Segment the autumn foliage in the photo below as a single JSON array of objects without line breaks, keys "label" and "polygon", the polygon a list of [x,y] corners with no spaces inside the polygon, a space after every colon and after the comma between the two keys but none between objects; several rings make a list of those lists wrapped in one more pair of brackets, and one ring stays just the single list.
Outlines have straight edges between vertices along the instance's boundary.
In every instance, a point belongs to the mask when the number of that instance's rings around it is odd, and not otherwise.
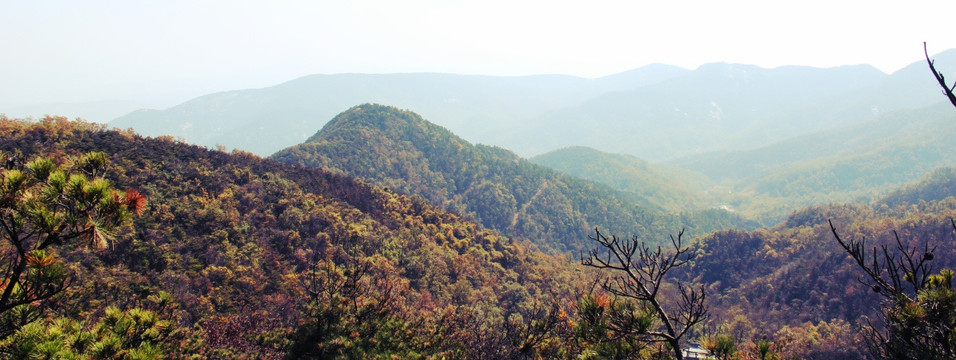
[{"label": "autumn foliage", "polygon": [[[242,152],[227,153],[185,144],[171,138],[148,138],[79,121],[50,117],[34,123],[0,118],[0,152],[18,155],[27,170],[3,175],[9,185],[36,176],[43,167],[67,169],[87,178],[85,188],[100,195],[99,207],[123,212],[122,218],[79,222],[73,240],[24,251],[14,262],[33,272],[20,279],[63,278],[55,293],[28,304],[45,309],[28,317],[4,318],[5,323],[20,322],[7,335],[18,343],[61,344],[73,354],[95,357],[83,344],[112,344],[115,354],[137,355],[132,345],[150,344],[141,357],[265,359],[294,358],[602,358],[673,356],[673,350],[640,337],[615,336],[622,319],[630,319],[633,330],[661,328],[640,298],[630,300],[601,287],[602,270],[585,267],[565,252],[542,252],[530,242],[507,237],[432,204],[424,197],[406,195],[334,172],[281,163]],[[870,204],[823,205],[794,212],[779,226],[755,231],[723,230],[686,240],[686,263],[668,273],[674,280],[705,292],[710,319],[681,338],[683,346],[708,340],[740,358],[856,358],[867,355],[860,335],[859,320],[877,315],[880,301],[862,284],[846,253],[834,242],[826,220],[830,218],[846,237],[865,236],[875,244],[892,242],[894,229],[905,244],[952,242],[956,202],[950,193],[915,197],[921,191],[917,183],[904,194]],[[500,185],[489,182],[474,184],[482,202],[511,204]],[[956,266],[956,248],[946,245],[934,252],[940,267]],[[662,301],[669,306],[680,299],[679,287],[661,286]],[[941,193],[951,188],[939,176],[930,183]],[[588,247],[587,232],[580,232],[575,247]],[[660,239],[660,233],[618,234]],[[117,329],[134,324],[136,330],[119,335]],[[540,196],[552,198],[559,200],[558,192],[542,191]],[[1,344],[11,354],[13,340]]]}]

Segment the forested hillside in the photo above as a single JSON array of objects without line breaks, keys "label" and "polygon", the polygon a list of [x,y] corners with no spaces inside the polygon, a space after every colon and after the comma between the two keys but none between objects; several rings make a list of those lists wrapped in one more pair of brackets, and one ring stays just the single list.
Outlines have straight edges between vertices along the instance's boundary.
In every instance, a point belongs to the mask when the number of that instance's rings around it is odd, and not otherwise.
[{"label": "forested hillside", "polygon": [[[855,279],[863,276],[835,240],[826,220],[831,220],[844,237],[866,238],[871,245],[892,244],[895,230],[906,245],[921,245],[925,242],[938,245],[936,269],[956,267],[956,247],[950,246],[956,238],[950,219],[956,217],[956,201],[951,194],[943,201],[925,201],[920,205],[885,206],[882,202],[871,205],[824,205],[807,208],[795,212],[780,226],[750,232],[720,231],[701,239],[702,256],[690,271],[713,290],[718,309],[746,314],[751,320],[770,321],[777,319],[793,324],[820,319],[838,318],[851,322],[863,315],[868,315],[877,308],[880,299],[867,293],[869,289],[860,286]],[[764,327],[755,323],[757,329]]]},{"label": "forested hillside", "polygon": [[443,128],[430,123],[414,113],[386,106],[369,104],[355,107],[337,116],[305,143],[277,152],[272,158],[280,161],[333,170],[408,194],[419,195],[447,209],[473,218],[483,225],[514,237],[528,239],[545,248],[564,250],[579,250],[581,245],[580,236],[599,226],[621,234],[635,234],[647,239],[660,240],[659,234],[675,233],[685,227],[690,236],[702,235],[716,229],[748,226],[739,216],[718,210],[689,211],[680,216],[667,213],[643,196],[616,191],[602,185],[577,179],[531,163],[504,149],[470,144]]},{"label": "forested hillside", "polygon": [[[575,281],[568,276],[569,262],[541,254],[421,201],[325,171],[285,165],[240,152],[230,154],[179,143],[170,138],[147,139],[128,132],[106,131],[99,126],[52,117],[36,124],[0,119],[0,150],[21,160],[46,155],[61,163],[70,156],[91,151],[105,151],[110,162],[107,178],[119,188],[138,189],[148,200],[148,206],[129,228],[115,234],[109,250],[93,251],[72,245],[58,249],[74,279],[49,316],[95,321],[108,305],[123,309],[152,306],[151,298],[166,297],[159,315],[176,329],[163,338],[163,349],[173,358],[232,358],[261,359],[328,354],[391,354],[406,358],[428,354],[453,358],[478,358],[515,351],[520,322],[510,323],[513,318],[532,320],[556,306],[573,302]],[[23,334],[12,338],[15,343],[29,343]],[[557,351],[540,343],[533,351]],[[8,342],[0,351],[10,351]]]},{"label": "forested hillside", "polygon": [[888,206],[895,206],[918,205],[923,201],[937,201],[945,199],[956,194],[956,168],[946,167],[944,168],[939,168],[927,174],[918,180],[890,193],[879,201]]},{"label": "forested hillside", "polygon": [[[807,207],[797,207],[778,225],[755,231],[723,230],[704,237],[700,243],[701,257],[690,270],[690,275],[709,285],[722,322],[728,322],[748,338],[765,335],[755,330],[761,328],[780,329],[783,325],[796,326],[807,321],[816,322],[822,319],[841,319],[847,321],[845,331],[851,331],[850,325],[862,315],[873,316],[879,300],[853,284],[860,275],[829,232],[827,220],[832,219],[849,235],[868,238],[875,244],[891,243],[894,230],[898,231],[907,244],[948,244],[956,239],[948,220],[956,215],[956,174],[952,168],[939,168],[873,202],[847,205],[826,204]],[[607,154],[585,149],[567,149],[534,160],[559,168],[565,167],[588,174],[606,182],[619,181],[622,188],[636,184],[653,184],[655,167],[632,161],[621,164],[611,160],[625,160],[628,156]],[[937,268],[956,266],[956,247],[944,245]],[[619,177],[600,177],[617,170]],[[907,169],[901,173],[910,174],[915,171]]]},{"label": "forested hillside", "polygon": [[[956,203],[941,179],[911,184],[901,191],[912,195],[906,203],[881,202],[872,204],[824,205],[796,209],[778,226],[753,231],[721,230],[705,236],[695,245],[698,257],[683,275],[685,280],[702,284],[710,295],[714,319],[708,331],[727,333],[743,346],[765,336],[774,341],[779,353],[800,354],[797,358],[858,358],[867,351],[859,335],[858,321],[863,316],[877,316],[881,298],[862,285],[854,286],[861,274],[831,233],[827,221],[832,219],[844,237],[869,239],[873,245],[892,243],[895,230],[907,246],[920,246],[924,243],[941,244],[956,238],[949,219],[956,216]],[[469,184],[458,176],[472,168],[480,168],[484,158],[466,154],[481,147],[471,148],[461,140],[449,144],[447,130],[431,126],[412,113],[376,106],[361,106],[339,116],[307,143],[287,151],[333,169],[346,168],[398,189],[410,188],[409,192],[429,194],[437,183],[447,193],[454,189],[447,184]],[[939,248],[935,269],[956,266],[956,247]],[[583,160],[565,156],[559,159],[580,165],[601,167],[600,157]],[[455,167],[436,172],[432,167],[456,158],[469,159]],[[456,150],[436,153],[453,155],[428,157],[429,146]],[[642,234],[630,233],[643,238],[658,236],[651,229]],[[632,160],[628,164],[640,171],[641,162]],[[639,172],[654,180],[653,172]],[[361,144],[374,144],[371,152]],[[376,179],[375,173],[390,174]],[[445,175],[420,177],[423,174]],[[290,155],[282,151],[277,157]],[[499,150],[503,157],[510,154]]]},{"label": "forested hillside", "polygon": [[[284,164],[242,152],[224,153],[181,143],[171,138],[144,138],[127,131],[111,131],[97,125],[51,117],[35,123],[2,118],[0,122],[0,150],[5,171],[40,155],[69,167],[73,157],[96,150],[104,153],[108,162],[104,176],[119,189],[135,190],[147,199],[142,212],[129,225],[103,237],[110,244],[103,250],[72,243],[53,246],[50,259],[62,259],[71,280],[54,302],[27,304],[43,316],[0,340],[0,352],[14,358],[55,345],[54,354],[85,351],[70,334],[86,325],[97,329],[121,315],[146,322],[145,314],[156,313],[150,335],[166,358],[470,358],[546,358],[613,357],[613,353],[658,356],[666,351],[606,327],[627,304],[602,290],[600,279],[610,273],[586,267],[560,253],[548,256],[531,243],[515,241],[428,204],[425,198],[397,193],[405,184],[394,178],[389,191],[334,172]],[[906,245],[936,244],[934,269],[956,267],[953,224],[956,210],[950,169],[941,169],[870,205],[820,205],[795,211],[779,226],[751,231],[726,229],[687,240],[695,259],[672,274],[678,280],[703,287],[712,316],[685,339],[711,346],[718,335],[731,340],[745,353],[765,337],[774,353],[785,358],[860,358],[866,350],[859,335],[858,320],[878,313],[880,297],[857,281],[861,274],[835,240],[827,223],[831,219],[843,238],[867,238],[873,246],[894,241],[894,230]],[[360,106],[334,120],[316,139],[345,139],[349,131],[372,135],[378,121],[393,123],[387,136],[375,136],[380,151],[396,151],[387,141],[401,139],[406,143],[431,144],[433,152],[454,148],[474,165],[490,160],[513,165],[524,161],[500,149],[470,146],[409,112],[378,106]],[[647,228],[641,234],[609,229],[608,233],[660,242],[675,232]],[[450,176],[416,183],[426,192],[468,183]],[[576,232],[578,248],[593,248],[588,229]],[[427,157],[393,157],[417,160],[404,164],[451,165]],[[348,159],[359,149],[323,143]],[[376,157],[366,156],[365,166],[392,171]],[[680,298],[665,286],[662,297],[668,305]],[[402,174],[429,174],[424,166]],[[443,174],[458,174],[468,167],[460,166]],[[130,352],[119,351],[113,358],[130,358]],[[525,180],[534,174],[515,170]]]}]

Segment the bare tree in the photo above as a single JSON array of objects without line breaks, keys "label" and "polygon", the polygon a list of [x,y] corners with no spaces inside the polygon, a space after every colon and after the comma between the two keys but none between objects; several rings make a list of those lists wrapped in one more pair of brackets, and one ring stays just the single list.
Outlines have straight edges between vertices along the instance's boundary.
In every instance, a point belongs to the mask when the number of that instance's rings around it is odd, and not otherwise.
[{"label": "bare tree", "polygon": [[924,54],[926,58],[928,64],[935,77],[939,83],[943,90],[944,95],[946,95],[955,108],[956,106],[956,95],[954,95],[954,90],[956,90],[956,82],[951,88],[946,82],[943,73],[937,70],[934,65],[934,61],[929,58],[927,48],[926,42],[924,42]]},{"label": "bare tree", "polygon": [[[915,247],[904,244],[898,233],[894,231],[895,246],[884,244],[868,250],[865,238],[844,240],[838,233],[832,221],[828,221],[833,235],[841,246],[867,275],[860,282],[872,288],[874,292],[883,296],[885,301],[881,310],[884,330],[880,330],[870,322],[864,330],[864,338],[876,356],[886,359],[956,359],[956,293],[953,288],[953,270],[945,269],[936,274],[933,265],[936,248],[927,243]],[[952,227],[956,230],[956,222],[951,220]]]},{"label": "bare tree", "polygon": [[672,248],[665,251],[661,246],[651,247],[634,237],[630,240],[622,240],[614,236],[608,237],[595,228],[595,235],[588,238],[598,243],[598,247],[589,251],[587,256],[582,255],[581,262],[586,266],[614,271],[617,275],[606,278],[602,285],[603,289],[616,296],[635,300],[649,305],[660,322],[660,326],[640,330],[642,334],[627,334],[650,337],[651,341],[668,343],[677,359],[682,359],[681,340],[693,327],[708,318],[708,308],[705,304],[705,295],[702,288],[696,289],[680,281],[675,282],[679,295],[674,304],[665,302],[661,290],[667,283],[666,275],[673,269],[685,265],[695,257],[688,246],[684,246],[682,242],[683,229],[678,233],[677,237],[670,236]]},{"label": "bare tree", "polygon": [[908,247],[904,245],[897,232],[894,230],[895,242],[895,251],[887,243],[874,248],[868,253],[865,237],[858,240],[851,239],[846,241],[840,237],[832,221],[828,220],[832,233],[838,242],[847,252],[865,273],[870,280],[860,281],[891,301],[914,296],[918,290],[924,288],[929,278],[933,273],[932,261],[936,247],[924,244],[922,249]]}]

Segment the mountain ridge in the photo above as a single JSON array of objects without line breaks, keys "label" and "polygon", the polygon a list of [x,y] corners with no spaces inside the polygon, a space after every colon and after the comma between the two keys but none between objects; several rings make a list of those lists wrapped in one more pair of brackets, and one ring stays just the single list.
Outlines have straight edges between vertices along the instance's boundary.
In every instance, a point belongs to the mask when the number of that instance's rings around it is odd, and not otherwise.
[{"label": "mountain ridge", "polygon": [[[324,119],[330,119],[342,110],[357,104],[375,102],[415,109],[433,118],[445,119],[442,125],[460,132],[467,132],[480,142],[493,138],[502,125],[559,105],[580,102],[594,94],[625,87],[641,86],[633,81],[658,81],[686,70],[664,65],[654,65],[645,70],[638,69],[597,79],[587,79],[564,75],[538,75],[518,77],[443,74],[437,73],[308,75],[265,88],[219,92],[199,97],[165,110],[147,110],[134,112],[113,120],[111,125],[123,128],[133,127],[145,135],[171,135],[181,137],[190,142],[210,147],[219,144],[254,152],[263,156],[300,142],[320,128]],[[489,119],[497,122],[489,125]]]},{"label": "mountain ridge", "polygon": [[[936,90],[921,70],[926,62],[921,60],[894,74],[885,74],[865,64],[821,69],[802,66],[784,66],[766,69],[750,65],[720,63],[704,64],[693,71],[659,63],[590,80],[566,75],[501,76],[459,75],[433,73],[308,75],[265,88],[221,92],[199,97],[165,110],[140,110],[115,119],[111,125],[123,128],[133,127],[146,136],[172,135],[208,147],[222,146],[241,149],[264,156],[303,141],[343,109],[362,103],[381,103],[415,110],[472,142],[503,147],[525,157],[568,146],[582,145],[614,153],[626,153],[652,162],[712,150],[760,146],[786,136],[814,131],[829,126],[860,121],[894,109],[925,104],[926,92]],[[735,82],[724,79],[722,88],[710,83],[729,74],[743,80],[747,76],[772,76],[749,92],[756,96],[750,104],[733,98]],[[955,50],[937,54],[940,63],[956,62]],[[778,98],[769,95],[780,92],[803,95]],[[708,98],[713,94],[727,94],[722,101]],[[839,98],[820,101],[820,94],[828,94]],[[635,125],[639,120],[663,125]],[[747,124],[761,120],[766,126]]]},{"label": "mountain ridge", "polygon": [[742,225],[746,222],[729,213],[687,214],[680,216],[666,213],[635,194],[622,193],[605,186],[571,177],[531,163],[504,149],[480,145],[472,145],[441,126],[432,124],[413,112],[382,105],[367,104],[354,107],[337,116],[307,142],[276,153],[271,157],[279,161],[329,169],[362,179],[403,193],[420,195],[437,205],[475,218],[479,223],[513,237],[547,242],[536,244],[545,248],[568,250],[577,249],[582,245],[579,235],[598,227],[660,241],[656,234],[673,232],[686,227],[689,234],[702,234],[721,225],[734,226]]}]

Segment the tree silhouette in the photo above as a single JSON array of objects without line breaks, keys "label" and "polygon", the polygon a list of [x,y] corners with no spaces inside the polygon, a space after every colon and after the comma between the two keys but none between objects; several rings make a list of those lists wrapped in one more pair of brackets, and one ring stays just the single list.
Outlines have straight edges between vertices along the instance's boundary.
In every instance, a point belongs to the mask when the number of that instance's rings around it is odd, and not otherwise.
[{"label": "tree silhouette", "polygon": [[928,64],[934,76],[943,90],[943,94],[946,95],[950,102],[956,107],[956,95],[953,91],[956,89],[956,82],[951,88],[947,83],[944,77],[943,73],[937,70],[934,65],[934,60],[929,59],[926,42],[924,42],[924,54],[926,58]]},{"label": "tree silhouette", "polygon": [[[920,246],[912,246],[904,243],[897,232],[893,231],[895,243],[868,248],[865,238],[844,240],[839,234],[832,221],[828,220],[832,234],[839,244],[851,257],[866,276],[859,281],[871,288],[873,292],[883,297],[884,303],[881,310],[884,330],[868,322],[864,337],[876,356],[886,359],[956,359],[956,292],[953,287],[954,272],[950,269],[942,269],[937,273],[933,265],[937,246],[925,242]],[[943,73],[937,70],[924,41],[924,53],[928,66],[951,104],[956,108],[956,82],[951,88],[947,83]],[[951,220],[952,226],[956,231],[956,221]]]},{"label": "tree silhouette", "polygon": [[[925,243],[920,247],[906,245],[894,230],[895,244],[868,248],[865,238],[844,240],[838,233],[833,223],[829,221],[831,232],[841,246],[867,275],[860,281],[884,298],[882,313],[885,330],[881,331],[870,322],[865,330],[864,337],[874,354],[883,359],[956,359],[956,292],[953,287],[953,270],[943,269],[936,274],[933,264],[936,248]],[[951,220],[955,231],[956,223]]]},{"label": "tree silhouette", "polygon": [[[688,246],[682,244],[683,230],[670,238],[673,249],[664,250],[661,246],[651,247],[634,237],[630,240],[622,240],[614,236],[608,237],[595,228],[595,235],[588,238],[598,243],[598,247],[590,250],[587,256],[582,256],[581,263],[586,266],[614,271],[618,275],[604,279],[602,286],[604,290],[616,296],[634,300],[649,307],[660,325],[648,327],[625,324],[611,324],[622,331],[622,336],[634,336],[647,337],[650,341],[666,343],[670,346],[677,359],[682,359],[681,340],[694,326],[708,318],[708,308],[705,303],[705,295],[702,288],[696,289],[679,281],[674,284],[679,294],[674,305],[665,302],[662,290],[668,284],[666,276],[672,269],[685,265],[695,257]],[[611,319],[618,322],[623,319]],[[631,319],[624,318],[625,323]]]}]

